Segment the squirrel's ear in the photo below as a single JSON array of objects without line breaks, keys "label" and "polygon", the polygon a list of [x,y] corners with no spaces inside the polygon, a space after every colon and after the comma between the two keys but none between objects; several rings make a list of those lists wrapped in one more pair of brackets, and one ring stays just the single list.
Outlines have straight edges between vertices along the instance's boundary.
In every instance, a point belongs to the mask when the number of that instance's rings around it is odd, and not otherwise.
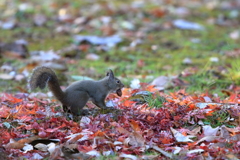
[{"label": "squirrel's ear", "polygon": [[114,75],[111,69],[110,68],[106,75],[107,76],[109,76],[109,78],[114,78]]}]

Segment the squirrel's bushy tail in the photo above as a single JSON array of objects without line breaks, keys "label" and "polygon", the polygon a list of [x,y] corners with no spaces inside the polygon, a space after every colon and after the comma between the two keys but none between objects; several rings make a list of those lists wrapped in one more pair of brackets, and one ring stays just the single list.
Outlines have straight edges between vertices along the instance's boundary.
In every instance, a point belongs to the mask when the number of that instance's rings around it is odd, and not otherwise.
[{"label": "squirrel's bushy tail", "polygon": [[33,72],[29,82],[31,90],[32,90],[38,87],[41,89],[45,88],[45,87],[48,83],[48,86],[49,88],[57,99],[62,102],[64,101],[64,93],[60,87],[58,79],[54,71],[50,68],[42,66],[38,67],[36,67]]}]

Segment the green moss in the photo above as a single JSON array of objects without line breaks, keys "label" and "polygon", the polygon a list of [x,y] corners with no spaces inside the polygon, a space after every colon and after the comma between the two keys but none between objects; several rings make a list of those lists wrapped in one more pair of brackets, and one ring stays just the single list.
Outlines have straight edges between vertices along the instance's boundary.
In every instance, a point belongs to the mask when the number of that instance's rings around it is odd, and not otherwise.
[{"label": "green moss", "polygon": [[228,127],[227,121],[226,121],[230,116],[226,109],[222,108],[224,109],[222,109],[218,111],[212,112],[214,113],[210,116],[207,116],[206,119],[203,119],[203,122],[206,124],[210,125],[215,128],[216,127],[223,125],[227,125]]}]

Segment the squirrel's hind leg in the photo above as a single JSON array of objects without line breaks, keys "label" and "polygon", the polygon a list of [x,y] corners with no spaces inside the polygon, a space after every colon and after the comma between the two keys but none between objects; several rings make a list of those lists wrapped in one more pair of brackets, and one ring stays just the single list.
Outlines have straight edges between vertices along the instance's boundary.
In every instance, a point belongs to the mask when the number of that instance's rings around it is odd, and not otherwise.
[{"label": "squirrel's hind leg", "polygon": [[70,94],[69,96],[68,94],[69,99],[68,97],[69,102],[70,100],[69,104],[71,112],[74,115],[81,115],[82,110],[83,108],[86,104],[89,98],[89,96],[87,92],[83,91],[75,91],[75,92]]},{"label": "squirrel's hind leg", "polygon": [[71,112],[70,108],[66,105],[62,105],[62,106],[64,113],[71,113]]}]

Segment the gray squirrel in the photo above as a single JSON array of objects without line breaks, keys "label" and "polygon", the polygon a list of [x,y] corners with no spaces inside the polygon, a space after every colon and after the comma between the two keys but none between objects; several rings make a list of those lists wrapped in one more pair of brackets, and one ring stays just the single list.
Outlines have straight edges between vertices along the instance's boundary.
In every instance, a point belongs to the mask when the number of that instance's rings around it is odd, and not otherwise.
[{"label": "gray squirrel", "polygon": [[64,112],[68,112],[68,108],[70,108],[70,112],[74,115],[80,115],[83,108],[86,104],[89,99],[97,106],[102,109],[106,109],[105,99],[110,92],[116,92],[118,96],[121,96],[122,94],[121,90],[124,86],[120,80],[114,76],[112,70],[109,70],[106,75],[103,79],[97,81],[91,80],[87,80],[77,81],[67,87],[64,92],[60,87],[59,81],[55,73],[51,68],[43,66],[35,68],[32,74],[29,82],[31,90],[32,90],[38,87],[43,90],[47,84],[49,89],[58,100],[62,103]]}]

